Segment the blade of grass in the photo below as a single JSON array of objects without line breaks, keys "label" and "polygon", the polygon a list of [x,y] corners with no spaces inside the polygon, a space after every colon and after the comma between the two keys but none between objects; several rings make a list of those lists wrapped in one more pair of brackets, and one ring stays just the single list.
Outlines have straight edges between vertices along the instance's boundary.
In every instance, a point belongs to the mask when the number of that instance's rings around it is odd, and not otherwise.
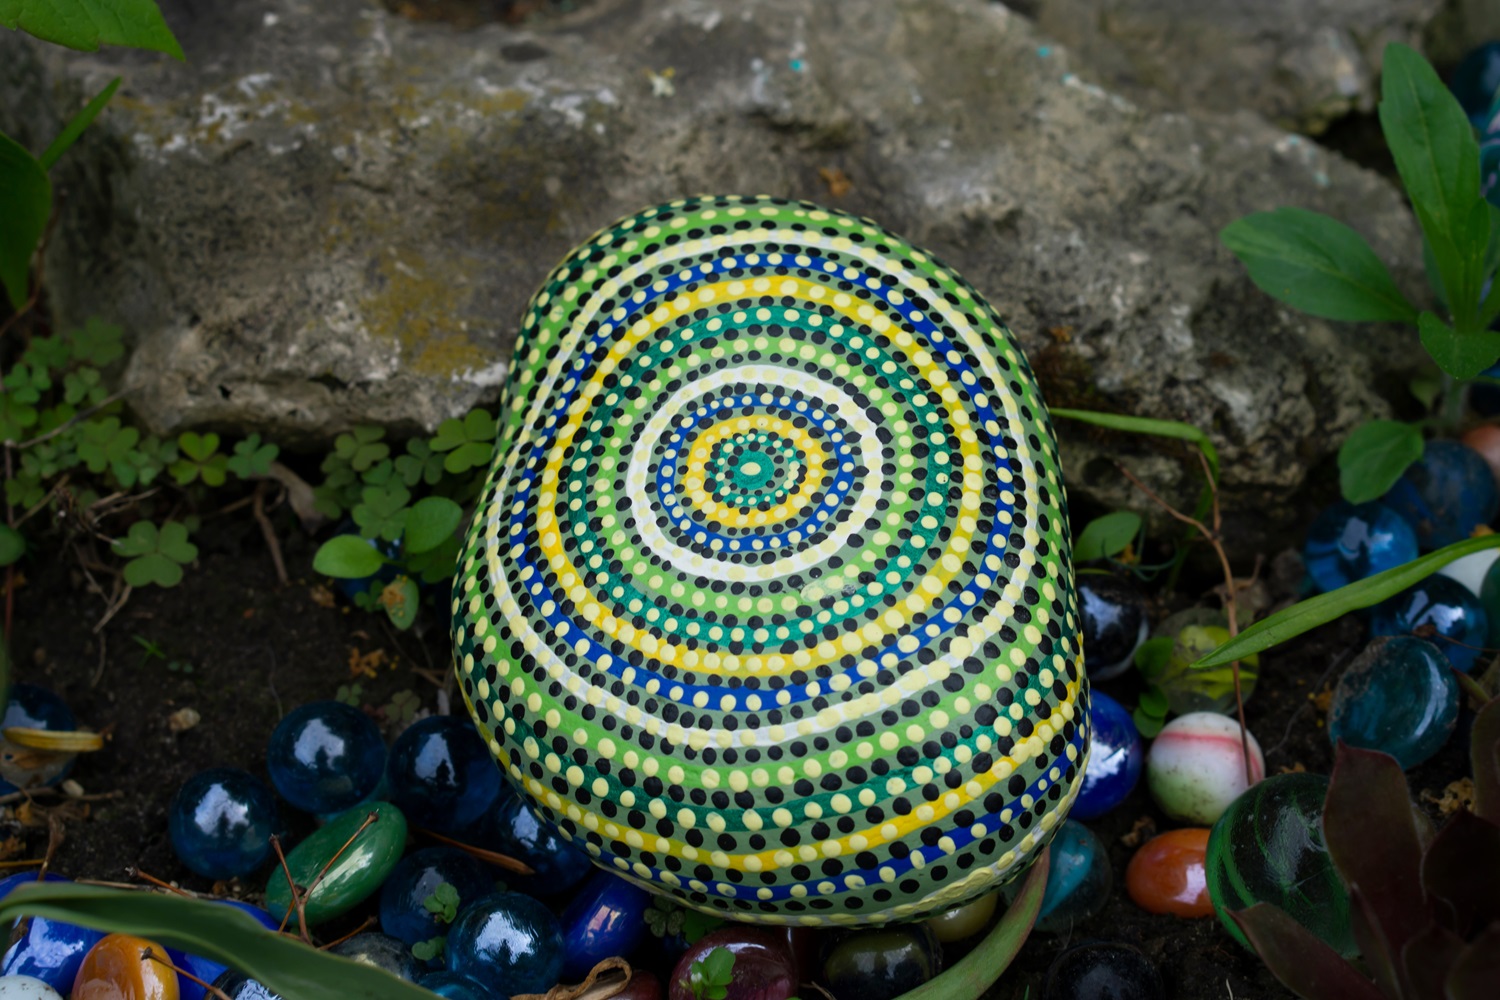
[{"label": "blade of grass", "polygon": [[1048,408],[1054,418],[1072,419],[1119,431],[1183,440],[1197,445],[1207,459],[1215,481],[1219,478],[1219,457],[1213,443],[1202,430],[1192,425],[1181,422],[1139,417],[1096,411],[1061,408]]}]

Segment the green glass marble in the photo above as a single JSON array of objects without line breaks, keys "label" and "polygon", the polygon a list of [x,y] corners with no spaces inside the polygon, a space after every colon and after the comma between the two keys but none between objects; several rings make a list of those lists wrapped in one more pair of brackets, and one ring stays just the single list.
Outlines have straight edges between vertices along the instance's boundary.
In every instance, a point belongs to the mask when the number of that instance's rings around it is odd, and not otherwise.
[{"label": "green glass marble", "polygon": [[[304,912],[309,925],[315,925],[343,914],[377,892],[402,855],[407,833],[406,818],[396,806],[385,801],[355,806],[310,835],[286,855],[287,868],[298,885],[308,887],[336,854],[337,859],[309,894]],[[267,882],[265,908],[280,921],[291,907],[291,894],[285,871],[277,865]],[[361,826],[372,812],[379,818],[361,831]],[[290,923],[297,922],[295,912]]]},{"label": "green glass marble", "polygon": [[1213,826],[1208,842],[1206,859],[1208,890],[1218,917],[1231,935],[1248,949],[1249,943],[1227,914],[1263,901],[1277,906],[1340,953],[1348,957],[1358,952],[1350,925],[1350,900],[1325,847],[1320,819],[1329,782],[1327,776],[1308,773],[1293,773],[1268,777],[1237,798]]},{"label": "green glass marble", "polygon": [[[1183,715],[1195,712],[1233,713],[1236,703],[1233,669],[1228,666],[1206,669],[1194,669],[1191,665],[1228,640],[1227,617],[1220,611],[1204,608],[1192,608],[1168,617],[1155,629],[1154,636],[1172,637],[1175,641],[1167,663],[1150,678],[1164,692],[1173,715]],[[1258,676],[1258,656],[1252,654],[1240,661],[1241,698],[1248,700],[1254,692]]]}]

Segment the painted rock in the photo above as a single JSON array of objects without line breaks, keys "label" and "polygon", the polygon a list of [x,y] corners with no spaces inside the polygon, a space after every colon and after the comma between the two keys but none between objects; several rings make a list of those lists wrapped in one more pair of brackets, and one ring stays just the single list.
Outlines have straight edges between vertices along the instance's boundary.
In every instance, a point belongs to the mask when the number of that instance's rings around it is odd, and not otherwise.
[{"label": "painted rock", "polygon": [[502,402],[496,454],[454,581],[454,644],[465,700],[514,783],[566,835],[596,858],[697,908],[752,922],[873,923],[937,913],[985,893],[1017,873],[1049,839],[1073,797],[1085,749],[1084,678],[1059,465],[1048,418],[1025,358],[994,310],[952,270],[871,222],[806,203],[732,196],[674,202],[619,221],[573,252],[553,272],[526,312]]},{"label": "painted rock", "polygon": [[[85,955],[104,936],[103,932],[41,917],[30,917],[28,921],[25,936],[10,945],[0,966],[0,974],[7,976],[21,976],[39,979],[63,994],[69,991]],[[33,871],[8,876],[0,880],[0,899],[18,887],[37,880]],[[66,878],[50,872],[43,879],[47,882],[68,882]],[[8,937],[9,927],[0,927]]]},{"label": "painted rock", "polygon": [[1166,996],[1159,972],[1147,957],[1138,948],[1119,942],[1095,941],[1073,946],[1058,956],[1048,970],[1042,994],[1043,1000],[1161,1000]]},{"label": "painted rock", "polygon": [[1411,525],[1391,508],[1377,502],[1356,505],[1340,500],[1320,513],[1309,528],[1303,550],[1303,560],[1308,575],[1318,590],[1328,592],[1417,558],[1418,544],[1416,534]]},{"label": "painted rock", "polygon": [[446,953],[446,965],[449,971],[469,976],[501,996],[523,993],[545,993],[559,981],[564,959],[562,933],[556,919],[543,903],[519,893],[503,892],[481,897],[463,910],[449,930]]},{"label": "painted rock", "polygon": [[388,770],[392,801],[401,808],[413,825],[445,833],[454,832],[474,822],[501,794],[502,777],[483,742],[468,722],[455,716],[430,716],[409,726],[396,740],[390,751]]},{"label": "painted rock", "polygon": [[1382,751],[1396,758],[1405,770],[1430,758],[1444,745],[1456,726],[1461,692],[1448,661],[1434,644],[1414,637],[1376,639],[1348,666],[1336,686],[1328,715],[1328,736],[1335,746],[1340,739],[1352,746]]},{"label": "painted rock", "polygon": [[[350,810],[308,836],[286,855],[287,867],[299,887],[313,886],[305,907],[306,919],[311,926],[340,915],[376,893],[401,857],[408,827],[401,811],[391,803],[379,802]],[[266,889],[266,909],[279,920],[293,907],[285,872],[278,866],[269,876]],[[337,857],[314,887],[312,883],[335,856]],[[297,918],[294,912],[288,924],[295,927]],[[364,826],[371,813],[378,819]]]},{"label": "painted rock", "polygon": [[459,909],[468,902],[493,890],[493,880],[488,877],[482,864],[464,851],[449,847],[433,847],[416,851],[399,860],[381,888],[379,915],[382,930],[409,946],[442,935],[446,929],[424,903],[446,882],[457,892]]},{"label": "painted rock", "polygon": [[1132,666],[1134,653],[1148,635],[1149,621],[1144,597],[1136,586],[1125,578],[1097,573],[1087,573],[1077,576],[1076,588],[1088,673],[1092,681],[1104,680],[1124,672]]},{"label": "painted rock", "polygon": [[1261,902],[1274,904],[1343,955],[1352,956],[1357,950],[1350,923],[1350,900],[1326,849],[1320,821],[1329,778],[1311,773],[1289,773],[1268,778],[1237,799],[1212,828],[1207,847],[1206,867],[1209,893],[1221,923],[1239,943],[1250,946],[1227,913]]},{"label": "painted rock", "polygon": [[1240,724],[1228,717],[1207,711],[1181,716],[1167,724],[1152,743],[1146,765],[1148,787],[1157,804],[1174,820],[1203,825],[1214,823],[1229,805],[1250,786],[1265,777],[1264,761],[1260,747],[1252,734],[1247,734],[1250,757],[1248,782]]},{"label": "painted rock", "polygon": [[1125,800],[1137,785],[1144,765],[1145,751],[1140,734],[1130,713],[1115,699],[1096,689],[1091,689],[1089,699],[1092,747],[1081,785],[1071,813],[1073,818],[1087,820],[1104,815]]},{"label": "painted rock", "polygon": [[1114,884],[1106,847],[1096,834],[1081,823],[1070,819],[1065,822],[1052,844],[1052,853],[1047,883],[1035,925],[1037,930],[1046,933],[1068,933],[1077,925],[1096,915],[1107,903]]},{"label": "painted rock", "polygon": [[1370,629],[1372,636],[1409,636],[1428,637],[1454,667],[1467,673],[1471,671],[1488,639],[1490,625],[1482,600],[1457,581],[1443,575],[1432,575],[1372,608],[1370,614]]},{"label": "painted rock", "polygon": [[903,925],[861,930],[847,934],[828,948],[820,981],[827,986],[837,1000],[891,1000],[921,986],[942,971],[942,950],[931,930],[923,925]]},{"label": "painted rock", "polygon": [[63,1000],[62,995],[44,981],[28,976],[2,976],[0,980],[0,1000]]},{"label": "painted rock", "polygon": [[948,943],[966,940],[986,929],[1002,901],[1003,891],[995,891],[968,903],[932,917],[925,922],[940,943]]},{"label": "painted rock", "polygon": [[1168,831],[1153,838],[1140,847],[1130,861],[1126,873],[1127,891],[1137,905],[1150,912],[1191,918],[1213,916],[1214,910],[1207,888],[1206,853],[1210,830],[1203,828],[1187,828]]},{"label": "painted rock", "polygon": [[718,947],[733,954],[732,976],[725,986],[725,1000],[786,1000],[797,992],[798,979],[795,968],[795,960],[785,937],[772,931],[740,926],[729,926],[711,932],[689,948],[679,959],[671,974],[668,985],[668,1000],[694,1000],[707,991],[693,987],[692,966]]},{"label": "painted rock", "polygon": [[1406,519],[1415,530],[1420,544],[1425,549],[1438,548],[1467,538],[1476,527],[1493,521],[1500,506],[1500,491],[1486,461],[1479,453],[1453,440],[1437,439],[1426,443],[1421,458],[1407,469],[1381,501]]},{"label": "painted rock", "polygon": [[[69,772],[75,755],[40,751],[15,745],[0,735],[0,795],[11,794],[22,788],[32,788],[55,784]],[[0,728],[18,727],[55,731],[77,730],[76,718],[62,698],[49,689],[34,684],[16,683],[9,688],[9,698]]]},{"label": "painted rock", "polygon": [[596,871],[559,917],[566,956],[562,976],[565,982],[581,982],[599,961],[614,956],[627,957],[641,941],[647,930],[644,914],[650,900],[649,894],[638,886],[606,871]]},{"label": "painted rock", "polygon": [[527,800],[513,795],[506,795],[469,830],[460,835],[461,840],[517,858],[534,870],[533,876],[523,876],[504,871],[503,876],[509,885],[529,895],[546,897],[568,892],[595,870],[588,854],[568,839]]},{"label": "painted rock", "polygon": [[159,959],[166,959],[166,950],[160,945],[147,939],[121,934],[109,934],[100,940],[85,957],[75,977],[70,996],[72,1000],[179,1000],[179,992],[176,973]]},{"label": "painted rock", "polygon": [[384,775],[387,752],[378,728],[372,719],[359,709],[337,701],[325,700],[301,705],[289,712],[274,729],[267,751],[268,773],[277,791],[296,808],[316,814],[341,812],[356,805],[374,790]]},{"label": "painted rock", "polygon": [[259,868],[273,853],[269,839],[279,826],[278,808],[273,792],[251,773],[235,768],[214,768],[194,774],[179,788],[169,810],[169,835],[176,855],[187,867],[206,878],[221,879],[247,875]]}]

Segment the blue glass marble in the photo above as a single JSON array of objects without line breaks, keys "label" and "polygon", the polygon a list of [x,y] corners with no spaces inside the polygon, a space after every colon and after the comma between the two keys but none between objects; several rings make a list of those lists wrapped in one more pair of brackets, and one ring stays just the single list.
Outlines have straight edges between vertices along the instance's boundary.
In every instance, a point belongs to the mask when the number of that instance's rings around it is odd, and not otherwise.
[{"label": "blue glass marble", "polygon": [[1303,551],[1305,570],[1318,591],[1327,592],[1409,561],[1418,557],[1418,540],[1412,526],[1392,509],[1378,502],[1355,505],[1341,500],[1322,511],[1309,528]]},{"label": "blue glass marble", "polygon": [[569,982],[581,982],[599,961],[614,956],[626,957],[637,947],[646,932],[645,913],[652,897],[644,889],[608,871],[598,869],[559,917],[566,954],[562,978]]},{"label": "blue glass marble", "polygon": [[453,716],[432,716],[413,723],[397,738],[389,753],[388,774],[392,799],[414,826],[448,834],[472,823],[499,797],[502,784],[501,770],[470,720]]},{"label": "blue glass marble", "polygon": [[[213,983],[227,971],[226,966],[214,960],[200,956],[188,954],[172,948],[166,948],[169,958],[179,969],[184,970],[206,983]],[[264,927],[273,932],[279,929],[279,922],[262,908],[238,900],[216,899],[215,903],[232,907],[250,915]],[[203,987],[179,972],[178,979],[180,997],[195,997],[201,995]]]},{"label": "blue glass marble", "polygon": [[421,977],[416,981],[418,985],[447,1000],[492,1000],[492,996],[484,985],[470,977],[446,970],[440,970]]},{"label": "blue glass marble", "polygon": [[[1431,640],[1455,667],[1466,673],[1471,670],[1488,640],[1489,621],[1480,599],[1461,584],[1447,576],[1433,575],[1371,609],[1371,636],[1415,635]],[[1438,638],[1428,635],[1430,627]]]},{"label": "blue glass marble", "polygon": [[474,826],[459,836],[465,842],[514,857],[535,870],[534,876],[521,876],[506,872],[503,876],[507,884],[531,895],[547,897],[567,892],[596,869],[587,853],[570,842],[553,826],[522,800],[512,794],[504,797],[498,806],[486,812]]},{"label": "blue glass marble", "polygon": [[1433,643],[1410,637],[1375,639],[1345,671],[1335,690],[1328,716],[1329,740],[1388,753],[1406,770],[1427,760],[1443,746],[1456,726],[1461,691],[1447,659]]},{"label": "blue glass marble", "polygon": [[[55,731],[71,731],[77,729],[75,716],[61,697],[45,687],[24,683],[14,683],[10,688],[9,699],[0,728],[18,727]],[[40,758],[0,737],[0,795],[15,793],[21,787],[32,788],[55,784],[64,778],[72,766],[73,755],[48,754]]]},{"label": "blue glass marble", "polygon": [[[235,970],[227,970],[218,979],[213,981],[213,986],[222,991],[232,1000],[283,1000],[280,994],[274,993],[256,981]],[[213,996],[205,992],[205,997]]]},{"label": "blue glass marble", "polygon": [[544,904],[520,893],[504,892],[482,897],[464,909],[450,929],[447,942],[446,962],[447,970],[469,976],[503,997],[519,993],[544,993],[559,981],[564,959],[562,934],[557,920]]},{"label": "blue glass marble", "polygon": [[424,902],[443,882],[452,885],[459,895],[460,905],[494,891],[493,882],[482,864],[464,851],[449,847],[431,847],[414,852],[398,862],[381,889],[379,912],[382,930],[409,946],[445,933],[445,927],[424,907]]},{"label": "blue glass marble", "polygon": [[1146,638],[1150,627],[1145,600],[1139,589],[1125,578],[1095,573],[1079,573],[1075,583],[1081,620],[1087,671],[1091,681],[1104,680],[1122,673],[1132,665],[1134,652]]},{"label": "blue glass marble", "polygon": [[[0,964],[0,975],[25,975],[41,980],[65,996],[71,991],[77,972],[89,950],[105,936],[103,932],[39,917],[30,917],[25,936],[9,946]],[[0,880],[0,900],[20,886],[37,880],[34,872],[12,875]],[[49,872],[43,879],[47,882],[66,882],[70,880]]]},{"label": "blue glass marble", "polygon": [[233,768],[213,768],[192,776],[181,786],[169,810],[169,834],[175,853],[189,869],[207,878],[222,879],[248,875],[260,867],[271,854],[269,838],[279,824],[277,803],[271,789],[248,772]]},{"label": "blue glass marble", "polygon": [[1500,41],[1490,41],[1467,52],[1458,65],[1449,82],[1450,88],[1475,127],[1483,130],[1488,120],[1487,113],[1500,93]]},{"label": "blue glass marble", "polygon": [[376,932],[367,932],[356,935],[334,946],[330,952],[360,963],[381,969],[403,980],[414,981],[419,973],[419,965],[405,943],[387,934]]},{"label": "blue glass marble", "polygon": [[1069,818],[1051,842],[1051,859],[1047,883],[1035,927],[1043,933],[1065,933],[1098,913],[1108,901],[1114,883],[1105,845],[1091,829]]},{"label": "blue glass marble", "polygon": [[1071,947],[1056,958],[1047,973],[1042,995],[1043,1000],[1162,1000],[1166,995],[1159,972],[1142,951],[1123,942],[1091,941]]},{"label": "blue glass marble", "polygon": [[1129,711],[1107,694],[1091,688],[1089,694],[1091,752],[1081,786],[1069,815],[1075,819],[1086,820],[1104,815],[1125,800],[1137,785],[1144,765],[1145,754],[1142,739]]},{"label": "blue glass marble", "polygon": [[378,728],[371,718],[354,706],[329,700],[307,703],[290,711],[274,729],[267,750],[267,768],[273,785],[285,800],[298,809],[313,813],[342,812],[359,803],[376,789],[385,773],[386,749]]},{"label": "blue glass marble", "polygon": [[1427,442],[1421,458],[1408,469],[1380,501],[1411,523],[1422,549],[1434,549],[1468,538],[1476,527],[1493,521],[1500,506],[1500,490],[1488,465],[1476,451],[1453,440],[1438,439]]}]

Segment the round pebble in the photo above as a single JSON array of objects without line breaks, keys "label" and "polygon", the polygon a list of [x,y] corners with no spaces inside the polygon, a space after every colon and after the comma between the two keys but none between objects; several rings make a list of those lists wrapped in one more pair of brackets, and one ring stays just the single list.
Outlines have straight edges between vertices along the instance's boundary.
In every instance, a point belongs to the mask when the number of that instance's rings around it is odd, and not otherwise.
[{"label": "round pebble", "polygon": [[374,790],[385,773],[386,750],[378,728],[372,719],[356,707],[330,700],[302,704],[287,714],[273,731],[267,751],[268,772],[275,788],[292,806],[315,814],[341,812],[356,805]]},{"label": "round pebble", "polygon": [[1205,828],[1187,828],[1168,831],[1153,838],[1140,847],[1130,861],[1126,873],[1127,892],[1136,904],[1149,912],[1191,918],[1214,916],[1214,908],[1207,889],[1206,854],[1210,831]]},{"label": "round pebble", "polygon": [[161,959],[167,958],[166,948],[145,938],[121,934],[109,934],[98,941],[85,957],[76,974],[70,994],[71,1000],[179,1000],[178,976],[171,968],[154,958],[145,957],[148,952]]},{"label": "round pebble", "polygon": [[[8,703],[0,725],[0,729],[15,727],[55,731],[72,731],[77,729],[76,717],[61,697],[47,688],[27,683],[15,683],[10,686]],[[76,755],[60,753],[40,753],[11,743],[0,734],[0,795],[11,794],[23,788],[33,788],[56,784],[68,773]]]},{"label": "round pebble", "polygon": [[1445,744],[1455,727],[1459,713],[1460,689],[1449,662],[1434,644],[1411,636],[1374,640],[1344,672],[1335,689],[1328,716],[1328,735],[1332,742],[1390,753],[1406,770],[1427,760]]},{"label": "round pebble", "polygon": [[501,791],[502,776],[495,760],[469,720],[453,716],[432,716],[413,723],[396,740],[390,751],[388,770],[392,800],[400,807],[414,826],[451,834],[475,821],[495,802]]},{"label": "round pebble", "polygon": [[1134,653],[1148,635],[1149,623],[1145,599],[1137,587],[1122,577],[1097,573],[1079,573],[1075,580],[1087,669],[1091,681],[1102,681],[1122,673],[1132,667]]},{"label": "round pebble", "polygon": [[1094,819],[1111,811],[1126,799],[1138,784],[1145,761],[1145,749],[1139,732],[1129,711],[1113,698],[1097,689],[1091,689],[1089,696],[1092,747],[1079,792],[1070,813],[1071,818],[1082,820]]},{"label": "round pebble", "polygon": [[1456,441],[1436,438],[1425,445],[1422,457],[1406,470],[1381,501],[1410,522],[1423,549],[1434,549],[1468,538],[1475,528],[1493,521],[1500,506],[1500,489],[1487,463],[1480,454]]},{"label": "round pebble", "polygon": [[1253,734],[1249,734],[1250,765],[1248,782],[1239,723],[1226,716],[1208,712],[1196,712],[1174,719],[1165,726],[1152,743],[1147,759],[1146,770],[1148,787],[1154,800],[1173,819],[1198,825],[1213,824],[1229,805],[1251,785],[1265,777],[1264,761],[1260,747]]},{"label": "round pebble", "polygon": [[1370,614],[1370,631],[1373,636],[1416,636],[1430,639],[1454,667],[1466,673],[1472,670],[1488,640],[1490,624],[1481,599],[1457,581],[1441,575],[1432,575],[1372,608]]},{"label": "round pebble", "polygon": [[265,784],[248,772],[234,768],[213,768],[191,776],[179,789],[169,810],[169,834],[175,853],[186,866],[199,875],[216,880],[248,875],[258,869],[271,855],[270,838],[280,822],[275,796]]},{"label": "round pebble", "polygon": [[544,993],[559,981],[564,959],[562,934],[556,918],[541,902],[519,893],[503,892],[482,897],[466,907],[448,931],[446,966],[451,971],[471,977],[492,991],[504,996],[520,993]]},{"label": "round pebble", "polygon": [[[405,845],[408,826],[401,811],[391,803],[379,802],[350,810],[309,835],[286,856],[286,866],[298,886],[313,886],[304,909],[309,926],[340,916],[378,891],[400,858]],[[278,867],[267,880],[266,909],[279,920],[293,908],[286,873]],[[371,813],[378,819],[364,826]],[[295,924],[296,914],[292,911],[291,922]]]},{"label": "round pebble", "polygon": [[1143,953],[1130,945],[1117,942],[1094,941],[1079,944],[1061,953],[1048,969],[1042,995],[1043,1000],[1163,1000],[1165,993],[1159,972]]},{"label": "round pebble", "polygon": [[44,981],[28,976],[0,976],[0,1000],[63,1000],[62,995]]},{"label": "round pebble", "polygon": [[431,847],[416,851],[400,860],[382,885],[379,911],[381,927],[385,932],[409,946],[443,934],[445,926],[425,905],[427,899],[445,882],[458,893],[460,909],[466,901],[491,893],[493,887],[483,865],[466,852],[453,847]]},{"label": "round pebble", "polygon": [[1377,502],[1354,505],[1341,500],[1322,511],[1309,528],[1303,550],[1305,570],[1318,590],[1328,592],[1415,559],[1418,554],[1417,536],[1410,524],[1389,507]]}]

